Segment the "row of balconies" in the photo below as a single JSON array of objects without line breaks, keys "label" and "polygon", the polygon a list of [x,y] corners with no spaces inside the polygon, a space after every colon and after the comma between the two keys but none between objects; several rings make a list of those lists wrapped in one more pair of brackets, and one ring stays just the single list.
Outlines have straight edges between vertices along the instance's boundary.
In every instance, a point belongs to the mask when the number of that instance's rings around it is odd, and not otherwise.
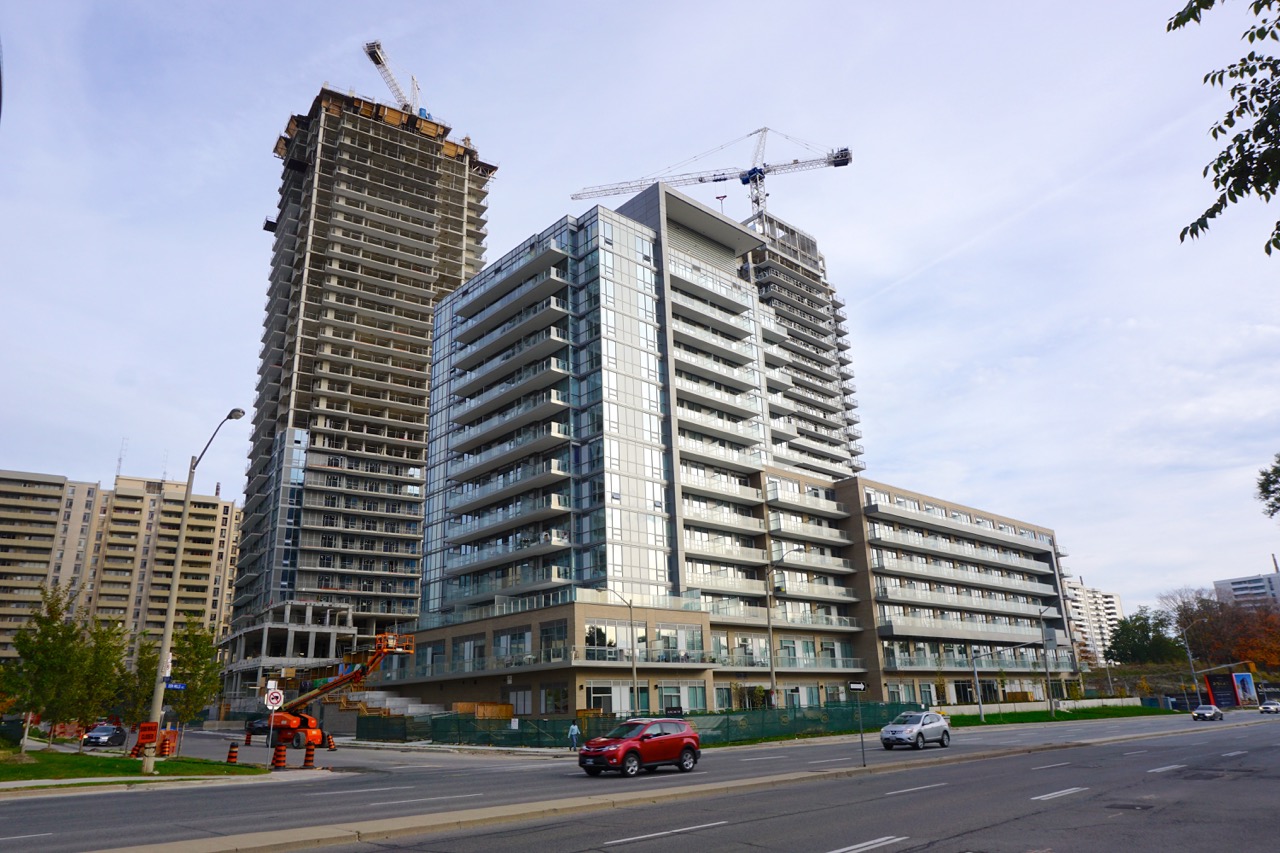
[{"label": "row of balconies", "polygon": [[1057,596],[1057,591],[1052,585],[1024,579],[1008,577],[998,572],[986,572],[949,567],[893,558],[882,558],[871,563],[871,568],[876,571],[900,575],[907,575],[938,580],[954,579],[958,582],[994,589],[1010,589],[1042,596]]},{"label": "row of balconies", "polygon": [[944,554],[976,562],[1011,566],[1040,574],[1051,574],[1054,568],[1049,564],[1010,554],[1000,552],[993,548],[980,548],[946,541],[937,536],[925,536],[888,529],[883,525],[875,525],[870,532],[870,540],[872,544],[893,544],[916,550]]}]

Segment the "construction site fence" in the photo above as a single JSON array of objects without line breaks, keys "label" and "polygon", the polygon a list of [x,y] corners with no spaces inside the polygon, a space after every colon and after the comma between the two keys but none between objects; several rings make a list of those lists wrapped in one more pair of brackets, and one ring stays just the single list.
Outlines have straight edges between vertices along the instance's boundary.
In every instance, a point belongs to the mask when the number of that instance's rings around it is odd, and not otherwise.
[{"label": "construction site fence", "polygon": [[[902,712],[920,710],[922,706],[912,703],[865,702],[834,704],[812,707],[746,710],[712,713],[693,713],[681,715],[699,732],[703,747],[769,739],[854,733],[858,731],[859,709],[862,731],[877,731]],[[547,718],[481,719],[469,714],[451,713],[419,716],[361,716],[357,721],[356,739],[386,742],[431,741],[435,743],[478,746],[569,748],[568,728],[573,718]],[[581,731],[579,743],[605,734],[627,717],[623,716],[583,716],[576,719]]]}]

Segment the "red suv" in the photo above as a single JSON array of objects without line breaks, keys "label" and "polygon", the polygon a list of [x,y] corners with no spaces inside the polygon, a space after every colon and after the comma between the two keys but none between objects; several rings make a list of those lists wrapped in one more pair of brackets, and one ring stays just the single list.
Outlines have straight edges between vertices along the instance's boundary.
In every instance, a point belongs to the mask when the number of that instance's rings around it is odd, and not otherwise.
[{"label": "red suv", "polygon": [[594,738],[584,744],[579,753],[579,764],[589,776],[596,776],[605,770],[615,770],[626,776],[635,776],[641,768],[650,773],[661,765],[674,765],[683,773],[693,769],[700,757],[700,739],[698,733],[684,720],[664,719],[631,719],[621,724],[602,737]]}]

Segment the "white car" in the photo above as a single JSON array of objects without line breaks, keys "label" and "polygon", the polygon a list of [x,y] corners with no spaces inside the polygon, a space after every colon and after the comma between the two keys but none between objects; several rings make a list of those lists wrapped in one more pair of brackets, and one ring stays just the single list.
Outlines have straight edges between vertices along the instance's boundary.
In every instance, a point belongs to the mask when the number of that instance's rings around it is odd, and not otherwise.
[{"label": "white car", "polygon": [[884,749],[890,750],[896,745],[909,745],[916,749],[922,749],[926,743],[935,742],[944,748],[948,747],[951,739],[948,720],[936,712],[924,711],[922,712],[903,712],[880,731],[880,739]]},{"label": "white car", "polygon": [[1259,705],[1259,711],[1264,714],[1273,713],[1280,714],[1280,701],[1274,700],[1269,700]]}]

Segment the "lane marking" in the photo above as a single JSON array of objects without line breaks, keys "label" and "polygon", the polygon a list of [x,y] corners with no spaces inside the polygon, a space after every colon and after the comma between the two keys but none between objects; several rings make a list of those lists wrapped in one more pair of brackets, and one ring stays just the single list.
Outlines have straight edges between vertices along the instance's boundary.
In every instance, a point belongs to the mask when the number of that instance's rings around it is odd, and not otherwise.
[{"label": "lane marking", "polygon": [[1240,750],[1242,751],[1234,751],[1222,754],[1222,757],[1232,757],[1247,754],[1248,751]]},{"label": "lane marking", "polygon": [[5,837],[0,837],[0,841],[15,840],[49,836],[53,834],[48,832],[36,834],[24,835]]},{"label": "lane marking", "polygon": [[645,835],[609,841],[604,842],[602,846],[606,846],[626,843],[694,831],[701,829],[713,827],[727,824],[729,821],[721,821],[713,823],[688,827],[667,831]]},{"label": "lane marking", "polygon": [[1149,773],[1160,773],[1183,768],[1187,765],[1175,764],[1153,769],[1146,771]]},{"label": "lane marking", "polygon": [[1149,751],[1147,750],[1138,750],[1136,751],[1126,752],[1122,754],[1126,756],[1131,755],[1143,754]]},{"label": "lane marking", "polygon": [[1040,766],[1031,768],[1033,770],[1047,769],[1064,766],[1068,766],[1071,762],[1062,762],[1053,764]]},{"label": "lane marking", "polygon": [[367,804],[371,806],[388,805],[394,805],[421,802],[427,802],[441,800],[449,800],[484,796],[480,793],[444,796],[412,799],[399,801],[376,802]]},{"label": "lane marking", "polygon": [[862,851],[870,850],[890,844],[904,842],[910,838],[905,836],[899,837],[887,836],[859,844],[830,851],[828,853],[859,853]]},{"label": "lane marking", "polygon": [[935,784],[888,792],[883,795],[886,796],[890,796],[898,794],[914,792],[933,788],[946,786],[949,783],[935,783]]},{"label": "lane marking", "polygon": [[1032,800],[1044,801],[1088,790],[1088,787],[1075,787],[1035,797],[1029,798]]},{"label": "lane marking", "polygon": [[414,786],[398,786],[394,787],[388,787],[348,790],[309,793],[305,796],[331,796],[335,795],[342,796],[359,793],[379,792],[393,790],[405,790],[410,789]]},{"label": "lane marking", "polygon": [[810,761],[806,763],[810,764],[815,764],[828,763],[853,760],[852,756],[848,757],[829,759]]},{"label": "lane marking", "polygon": [[740,761],[747,762],[752,761],[773,760],[777,760],[785,758],[787,756],[766,756],[768,757],[748,758],[740,759]]}]

